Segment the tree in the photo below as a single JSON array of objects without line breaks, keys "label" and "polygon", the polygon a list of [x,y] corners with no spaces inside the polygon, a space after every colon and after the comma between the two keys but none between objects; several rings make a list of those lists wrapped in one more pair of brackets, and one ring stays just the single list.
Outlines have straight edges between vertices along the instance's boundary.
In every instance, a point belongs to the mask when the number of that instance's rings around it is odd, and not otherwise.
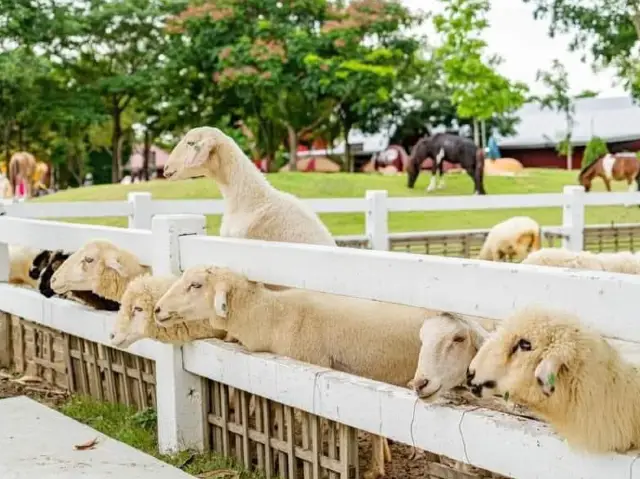
[{"label": "tree", "polygon": [[472,119],[474,126],[474,133],[477,144],[479,137],[478,124],[494,117],[510,117],[524,102],[528,89],[526,85],[520,82],[512,82],[498,73],[496,69],[502,61],[500,57],[494,55],[485,60],[487,43],[480,36],[489,25],[486,16],[490,8],[488,0],[440,0],[445,6],[444,13],[434,16],[435,30],[443,36],[443,43],[436,51],[436,55],[441,58],[446,80],[454,89],[452,99],[459,117],[465,119]]},{"label": "tree", "polygon": [[635,47],[640,36],[640,2],[633,0],[595,0],[587,2],[580,0],[522,0],[535,6],[534,18],[550,20],[549,34],[552,38],[558,33],[567,33],[573,36],[570,46],[571,50],[580,50],[591,53],[596,67],[613,67],[636,98],[640,97],[640,71],[638,67],[638,54]]},{"label": "tree", "polygon": [[157,70],[164,43],[163,22],[166,15],[172,11],[169,0],[85,0],[75,2],[74,29],[66,40],[73,43],[73,48],[65,57],[65,65],[72,70],[76,80],[101,98],[105,109],[110,115],[111,134],[110,147],[112,159],[112,182],[120,181],[123,166],[121,160],[125,129],[122,122],[124,113],[130,108],[135,99],[148,92]]},{"label": "tree", "polygon": [[555,58],[549,71],[538,70],[537,75],[537,80],[542,82],[549,91],[545,96],[538,97],[538,101],[543,108],[551,109],[564,115],[566,127],[565,135],[556,148],[560,154],[566,155],[567,159],[567,169],[572,169],[573,150],[572,145],[572,134],[574,125],[575,109],[574,101],[569,92],[570,87],[568,79],[568,74],[563,64]]},{"label": "tree", "polygon": [[[401,32],[403,27],[414,25],[414,17],[399,3],[386,0],[356,0],[345,6],[322,0],[297,0],[290,2],[271,0],[227,0],[201,4],[187,8],[172,24],[182,37],[186,34],[192,53],[197,51],[197,63],[204,66],[202,78],[213,77],[218,98],[225,98],[223,111],[231,111],[234,124],[241,118],[246,125],[259,130],[255,137],[273,138],[284,131],[289,152],[290,166],[294,170],[298,143],[303,139],[322,131],[332,130],[332,124],[338,122],[346,139],[353,126],[371,129],[394,108],[392,100],[396,81],[412,62],[419,43]],[[270,144],[268,149],[274,153],[278,145]],[[258,145],[261,150],[267,145]]]},{"label": "tree", "polygon": [[607,145],[601,138],[597,136],[593,136],[589,141],[586,146],[584,151],[582,165],[583,168],[592,163],[603,156],[609,153]]}]

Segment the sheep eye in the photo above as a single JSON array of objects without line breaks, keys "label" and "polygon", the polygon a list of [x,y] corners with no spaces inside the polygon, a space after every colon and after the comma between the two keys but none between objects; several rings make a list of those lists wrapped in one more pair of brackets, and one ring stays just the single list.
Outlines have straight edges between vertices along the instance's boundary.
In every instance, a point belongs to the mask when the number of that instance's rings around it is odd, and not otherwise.
[{"label": "sheep eye", "polygon": [[518,346],[521,350],[526,351],[531,351],[532,347],[530,341],[529,341],[525,339],[520,339],[519,343],[518,341]]},{"label": "sheep eye", "polygon": [[194,289],[198,289],[202,287],[202,284],[200,283],[191,283],[189,287],[189,289],[193,288]]},{"label": "sheep eye", "polygon": [[193,147],[195,145],[195,141],[187,141],[186,144],[191,147]]},{"label": "sheep eye", "polygon": [[136,305],[133,309],[134,312],[141,312],[144,310],[141,307],[137,306]]},{"label": "sheep eye", "polygon": [[465,339],[465,337],[461,336],[455,336],[453,339],[454,342],[459,343],[463,342]]},{"label": "sheep eye", "polygon": [[511,354],[513,354],[519,349],[523,351],[531,351],[532,347],[530,341],[529,341],[525,339],[520,339],[514,346],[512,349]]},{"label": "sheep eye", "polygon": [[89,257],[85,257],[84,260],[87,263],[91,263],[93,262],[93,258]]}]

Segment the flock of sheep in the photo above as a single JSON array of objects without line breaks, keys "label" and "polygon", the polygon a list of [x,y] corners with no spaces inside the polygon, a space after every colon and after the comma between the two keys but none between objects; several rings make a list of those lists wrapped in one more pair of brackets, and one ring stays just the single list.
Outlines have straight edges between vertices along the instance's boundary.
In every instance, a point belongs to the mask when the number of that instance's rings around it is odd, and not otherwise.
[{"label": "flock of sheep", "polygon": [[[157,277],[132,254],[105,240],[92,240],[73,253],[12,248],[10,281],[36,287],[47,297],[59,295],[102,310],[117,311],[117,322],[110,339],[115,347],[126,348],[144,337],[179,345],[199,338],[237,342],[249,351],[273,353],[414,390],[420,398],[431,401],[454,389],[468,389],[478,398],[500,398],[527,409],[531,415],[545,421],[572,444],[593,452],[625,451],[640,443],[640,375],[598,334],[581,325],[575,317],[542,308],[527,308],[515,312],[508,320],[498,323],[490,319],[259,283],[226,268],[205,265],[186,269],[180,277]],[[226,202],[220,236],[336,246],[334,239],[320,219],[294,196],[274,189],[229,136],[214,128],[203,127],[190,130],[172,152],[165,167],[165,176],[170,180],[207,176],[217,183]],[[540,227],[528,217],[515,217],[493,227],[479,257],[495,261],[518,257],[525,263],[640,274],[640,258],[630,253],[596,254],[585,252],[575,253],[562,249],[540,248]],[[384,477],[384,464],[391,459],[387,440],[372,434],[372,459],[365,478]]]}]

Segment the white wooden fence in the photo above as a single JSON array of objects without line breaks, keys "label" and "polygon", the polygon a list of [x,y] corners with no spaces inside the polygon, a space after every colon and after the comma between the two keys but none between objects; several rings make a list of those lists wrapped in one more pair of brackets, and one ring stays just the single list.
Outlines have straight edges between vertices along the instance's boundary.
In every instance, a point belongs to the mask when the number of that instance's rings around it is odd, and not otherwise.
[{"label": "white wooden fence", "polygon": [[[563,221],[559,228],[565,236],[563,245],[573,250],[582,250],[586,206],[640,205],[640,192],[608,193],[584,193],[583,186],[565,186],[563,193],[510,195],[415,197],[388,197],[386,190],[367,191],[364,198],[308,199],[303,200],[317,213],[363,213],[365,217],[365,235],[374,250],[389,250],[389,238],[406,236],[406,233],[389,233],[388,214],[394,212],[429,211],[449,211],[551,207],[563,208]],[[222,215],[224,210],[224,200],[154,200],[149,192],[130,193],[126,201],[45,203],[35,202],[0,203],[0,214],[25,218],[70,218],[127,216],[129,227],[149,230],[154,215],[178,214]]]},{"label": "white wooden fence", "polygon": [[[640,341],[636,303],[640,282],[639,276],[570,270],[403,253],[233,239],[205,236],[205,217],[200,214],[164,215],[157,210],[179,208],[163,201],[152,216],[149,212],[154,203],[147,197],[145,215],[124,201],[107,213],[117,211],[150,221],[150,229],[128,229],[60,223],[15,217],[15,210],[0,218],[0,282],[8,278],[8,242],[44,248],[74,250],[90,239],[105,238],[134,253],[157,274],[178,273],[188,267],[205,264],[230,267],[256,281],[502,319],[519,306],[536,303],[571,311],[610,338],[618,338],[633,346]],[[410,390],[267,354],[251,354],[234,345],[213,341],[196,341],[181,347],[143,340],[126,351],[155,360],[159,442],[162,452],[204,446],[203,388],[201,376],[367,431],[514,478],[564,478],[640,477],[640,462],[631,454],[588,455],[571,450],[547,425],[487,409],[430,405],[417,400]],[[115,313],[94,311],[63,299],[47,299],[33,291],[0,283],[0,310],[108,346]],[[462,199],[387,199],[383,193],[369,193],[366,200],[356,200],[344,209],[363,208],[370,216],[368,234],[381,239],[385,230],[382,212],[415,209],[417,205],[464,207]],[[564,195],[530,195],[510,198],[521,206],[565,206],[565,215],[579,222],[576,205],[607,203],[600,194],[583,196],[574,188]],[[472,198],[488,206],[501,205],[497,196]],[[50,216],[66,216],[58,204],[49,208]],[[208,203],[184,203],[192,211]],[[639,201],[640,194],[618,199]],[[88,210],[80,208],[75,212],[87,217]],[[574,222],[564,225],[577,234]],[[205,212],[211,214],[213,201]],[[34,211],[23,209],[25,216]]]}]

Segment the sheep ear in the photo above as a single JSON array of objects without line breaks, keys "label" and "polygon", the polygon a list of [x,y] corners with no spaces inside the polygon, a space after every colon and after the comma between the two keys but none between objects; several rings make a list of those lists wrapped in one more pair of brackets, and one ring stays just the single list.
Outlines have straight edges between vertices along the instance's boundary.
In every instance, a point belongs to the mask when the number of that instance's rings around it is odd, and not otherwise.
[{"label": "sheep ear", "polygon": [[214,307],[216,315],[223,318],[227,318],[228,311],[227,292],[228,288],[225,283],[221,283],[216,286],[215,290]]},{"label": "sheep ear", "polygon": [[115,252],[107,252],[104,257],[104,263],[106,267],[111,269],[118,273],[121,276],[126,276],[126,272],[125,268],[121,262],[119,258]]},{"label": "sheep ear", "polygon": [[188,151],[184,164],[185,167],[201,167],[205,165],[211,152],[216,145],[215,143],[215,139],[211,137],[206,137],[190,145],[187,145]]},{"label": "sheep ear", "polygon": [[555,384],[560,370],[564,364],[561,359],[556,356],[550,356],[541,360],[536,368],[535,373],[536,380],[542,389],[543,393],[547,396],[550,396],[555,390]]},{"label": "sheep ear", "polygon": [[460,316],[460,318],[470,329],[472,338],[478,350],[482,345],[490,336],[490,332],[485,329],[480,323],[472,319],[465,316]]}]

